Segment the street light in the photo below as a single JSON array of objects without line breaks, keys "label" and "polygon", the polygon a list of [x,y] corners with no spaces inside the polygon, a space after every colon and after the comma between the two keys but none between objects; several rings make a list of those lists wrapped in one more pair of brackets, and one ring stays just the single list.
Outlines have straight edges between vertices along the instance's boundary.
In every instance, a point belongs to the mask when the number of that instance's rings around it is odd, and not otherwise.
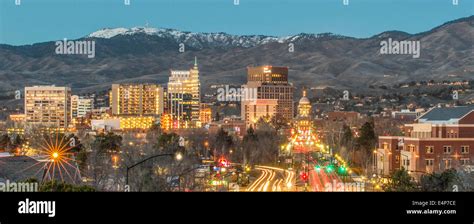
[{"label": "street light", "polygon": [[59,153],[58,152],[54,152],[52,155],[53,161],[57,159],[59,157]]},{"label": "street light", "polygon": [[179,153],[173,154],[174,153],[162,154],[154,155],[140,161],[130,166],[127,166],[126,169],[126,185],[130,184],[129,183],[129,171],[133,168],[145,162],[154,158],[166,156],[174,157],[175,159],[179,161],[182,160],[183,156],[182,154],[178,152]]},{"label": "street light", "polygon": [[177,161],[181,161],[183,159],[183,155],[182,154],[178,152],[176,155],[176,157],[175,157]]}]

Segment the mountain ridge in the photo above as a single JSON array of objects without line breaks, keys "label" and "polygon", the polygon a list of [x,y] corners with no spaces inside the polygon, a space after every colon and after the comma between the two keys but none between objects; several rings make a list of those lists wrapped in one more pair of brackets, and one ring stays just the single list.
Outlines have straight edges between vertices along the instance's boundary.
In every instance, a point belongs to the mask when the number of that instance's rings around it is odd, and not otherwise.
[{"label": "mountain ridge", "polygon": [[[199,59],[204,91],[212,83],[225,83],[240,84],[246,81],[246,66],[268,64],[286,66],[290,67],[290,80],[297,86],[303,85],[320,86],[326,85],[363,91],[370,85],[398,83],[413,80],[440,79],[469,79],[474,77],[474,57],[472,53],[474,42],[474,15],[447,22],[430,30],[412,35],[401,31],[386,31],[368,38],[356,38],[328,33],[316,34],[307,34],[303,33],[282,37],[274,37],[262,35],[234,35],[223,33],[199,34],[171,29],[169,33],[155,34],[159,32],[157,28],[139,29],[132,35],[115,35],[109,38],[96,37],[98,30],[77,40],[96,40],[96,58],[88,59],[82,55],[54,55],[54,41],[18,46],[0,45],[0,95],[19,89],[26,85],[52,84],[72,86],[75,91],[90,91],[107,88],[111,83],[122,82],[140,82],[144,81],[162,83],[167,81],[169,69],[186,69],[191,67],[195,55]],[[406,55],[380,55],[380,41],[387,38],[420,40],[422,46],[420,59],[415,59]],[[178,51],[180,42],[186,46],[184,54]],[[294,44],[294,53],[288,50],[290,42]],[[121,32],[128,32],[123,27]]]}]

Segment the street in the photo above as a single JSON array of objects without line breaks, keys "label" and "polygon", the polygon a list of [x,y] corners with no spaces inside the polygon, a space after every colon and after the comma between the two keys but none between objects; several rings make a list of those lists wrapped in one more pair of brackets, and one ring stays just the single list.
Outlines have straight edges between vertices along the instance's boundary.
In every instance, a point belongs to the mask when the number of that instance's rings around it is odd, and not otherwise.
[{"label": "street", "polygon": [[265,192],[286,191],[290,191],[294,185],[295,179],[294,180],[295,174],[294,172],[279,168],[266,166],[256,166],[256,170],[261,170],[261,175],[248,187],[247,191],[252,192]]}]

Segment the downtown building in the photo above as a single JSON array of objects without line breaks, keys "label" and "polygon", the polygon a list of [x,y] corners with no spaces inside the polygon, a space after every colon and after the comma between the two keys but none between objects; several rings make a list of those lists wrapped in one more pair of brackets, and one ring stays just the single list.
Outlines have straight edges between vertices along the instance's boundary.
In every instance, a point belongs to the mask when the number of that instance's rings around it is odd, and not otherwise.
[{"label": "downtown building", "polygon": [[73,118],[80,118],[84,117],[94,109],[94,100],[93,98],[89,98],[76,95],[72,95],[74,96],[71,96],[71,114]]},{"label": "downtown building", "polygon": [[201,106],[200,91],[199,69],[198,68],[197,59],[195,58],[194,66],[189,70],[171,70],[166,92],[166,99],[165,114],[169,117],[172,128],[188,128],[199,127],[201,126],[200,117],[201,116],[200,111]]},{"label": "downtown building", "polygon": [[474,158],[474,152],[472,151],[474,147],[474,106],[461,106],[457,107],[442,108],[438,107],[431,109],[416,119],[415,123],[404,125],[405,136],[379,136],[378,148],[373,152],[375,159],[374,167],[379,175],[389,175],[394,171],[403,168],[409,172],[415,177],[418,177],[425,173],[440,172],[452,168],[460,169],[470,167]]},{"label": "downtown building", "polygon": [[164,89],[162,86],[155,84],[113,84],[110,94],[110,106],[112,116],[101,119],[91,121],[92,130],[110,130],[137,131],[142,131],[150,128],[159,121],[159,117],[162,115],[164,108]]},{"label": "downtown building", "polygon": [[36,125],[48,128],[68,129],[72,119],[71,112],[71,89],[68,87],[44,86],[34,86],[32,87],[25,87],[25,99],[24,103],[25,117],[24,119],[26,124],[31,125]]},{"label": "downtown building", "polygon": [[122,116],[158,116],[163,113],[164,95],[164,90],[162,86],[154,84],[113,84],[112,89],[110,93],[110,105],[113,115]]},{"label": "downtown building", "polygon": [[278,120],[284,122],[291,122],[294,116],[293,94],[294,90],[293,86],[288,81],[288,67],[264,66],[257,67],[248,67],[247,82],[242,88],[247,89],[256,89],[257,95],[256,100],[245,100],[241,101],[241,113],[242,119],[246,121],[247,127],[254,124],[260,117],[251,115],[258,115],[254,112],[258,111],[258,107],[268,108],[269,112],[276,102],[276,107],[275,114],[271,114]]}]

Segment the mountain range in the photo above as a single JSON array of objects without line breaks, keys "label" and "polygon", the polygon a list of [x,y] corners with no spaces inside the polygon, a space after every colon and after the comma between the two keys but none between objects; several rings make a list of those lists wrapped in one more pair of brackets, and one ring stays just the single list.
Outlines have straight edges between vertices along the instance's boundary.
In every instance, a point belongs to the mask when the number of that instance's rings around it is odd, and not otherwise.
[{"label": "mountain range", "polygon": [[[84,55],[55,55],[55,41],[19,46],[0,44],[0,95],[11,95],[17,89],[30,85],[64,85],[71,86],[74,92],[81,93],[108,89],[112,83],[129,83],[133,82],[166,83],[171,69],[189,69],[197,56],[201,75],[203,91],[208,91],[210,84],[243,84],[246,80],[246,67],[256,65],[288,66],[290,79],[295,86],[318,87],[329,86],[338,89],[349,89],[355,91],[366,91],[369,85],[391,85],[402,82],[421,80],[469,80],[474,78],[474,15],[446,23],[425,32],[414,34],[398,31],[389,31],[367,38],[356,38],[328,33],[318,34],[303,33],[291,36],[279,37],[260,35],[234,35],[223,33],[200,33],[186,32],[173,29],[162,29],[145,27],[123,28],[104,28],[77,40],[95,40],[95,58],[89,58]],[[421,41],[421,54],[419,58],[414,58],[410,55],[388,55],[380,54],[381,41],[390,39],[401,41]],[[184,52],[178,51],[184,45]]]}]

